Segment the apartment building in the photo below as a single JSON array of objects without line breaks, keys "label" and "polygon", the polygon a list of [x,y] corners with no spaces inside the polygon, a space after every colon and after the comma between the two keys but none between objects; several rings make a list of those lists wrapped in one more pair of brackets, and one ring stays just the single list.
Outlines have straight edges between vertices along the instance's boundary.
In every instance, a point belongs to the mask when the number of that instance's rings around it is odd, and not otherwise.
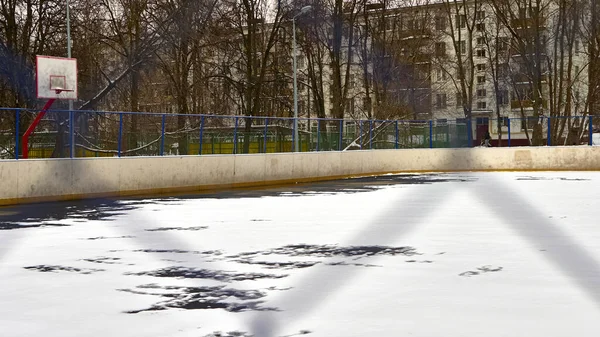
[{"label": "apartment building", "polygon": [[[476,126],[474,136],[478,138],[488,129],[494,137],[500,129],[505,135],[509,130],[515,143],[532,135],[537,124],[545,134],[548,125],[539,125],[540,116],[580,116],[587,113],[588,55],[585,51],[588,38],[581,33],[588,17],[584,1],[579,8],[560,8],[556,1],[517,1],[496,1],[440,2],[389,9],[373,5],[366,9],[368,21],[377,28],[368,31],[373,61],[378,59],[377,54],[385,43],[385,60],[393,65],[374,62],[368,67],[374,77],[381,66],[386,74],[378,79],[386,85],[386,95],[397,98],[396,103],[405,106],[414,119],[457,119],[471,117]],[[374,105],[374,109],[385,109],[386,105]],[[358,25],[366,25],[365,19]],[[373,86],[382,85],[375,82]]]},{"label": "apartment building", "polygon": [[[296,23],[299,117],[341,117],[353,119],[377,119],[438,120],[471,119],[474,124],[473,133],[475,140],[488,130],[495,138],[499,131],[506,135],[509,130],[514,144],[547,130],[548,124],[540,125],[540,116],[564,117],[585,115],[590,112],[588,108],[589,55],[587,51],[590,41],[589,30],[584,29],[589,23],[589,1],[579,1],[577,6],[546,0],[415,1],[410,5],[387,7],[376,0],[363,6],[349,6],[338,23],[327,14],[312,19],[309,13],[300,17]],[[274,37],[273,25],[262,20],[242,29],[223,29],[220,43],[204,49],[206,61],[202,63],[202,78],[209,78],[201,91],[203,112],[208,113],[289,117],[293,115],[292,64],[292,25],[290,19],[282,19]],[[569,121],[567,130],[578,127]]]}]

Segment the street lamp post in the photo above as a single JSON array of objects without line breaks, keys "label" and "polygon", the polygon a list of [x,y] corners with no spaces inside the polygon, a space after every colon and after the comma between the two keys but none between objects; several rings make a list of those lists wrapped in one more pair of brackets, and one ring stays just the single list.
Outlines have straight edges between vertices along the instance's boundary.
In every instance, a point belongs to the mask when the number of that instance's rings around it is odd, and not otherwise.
[{"label": "street lamp post", "polygon": [[[68,104],[70,127],[70,157],[73,158],[74,156],[75,147],[74,124],[73,101],[69,99]],[[66,2],[66,11],[67,45],[67,58],[71,58],[71,45],[70,22],[70,4],[68,0]]]},{"label": "street lamp post", "polygon": [[299,153],[299,144],[298,119],[298,103],[297,80],[297,64],[296,57],[297,59],[296,50],[296,37],[295,20],[297,17],[307,13],[313,8],[309,5],[303,7],[298,14],[297,14],[292,18],[293,30],[293,74],[294,106],[294,151]]}]

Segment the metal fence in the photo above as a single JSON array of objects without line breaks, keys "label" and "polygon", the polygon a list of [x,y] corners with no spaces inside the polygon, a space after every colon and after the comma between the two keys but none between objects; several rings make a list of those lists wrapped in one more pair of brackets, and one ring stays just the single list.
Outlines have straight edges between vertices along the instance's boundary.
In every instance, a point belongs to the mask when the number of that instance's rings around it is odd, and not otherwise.
[{"label": "metal fence", "polygon": [[[51,110],[46,114],[29,139],[28,148],[29,158],[50,158],[193,155],[294,152],[295,142],[294,118],[208,115],[140,113],[136,112],[68,111]],[[451,148],[479,146],[487,130],[492,134],[492,146],[564,145],[592,145],[592,133],[597,132],[600,125],[600,117],[578,116],[574,117],[507,118],[495,119],[481,118],[449,120],[445,119],[412,121],[402,120],[355,120],[304,118],[298,118],[298,144],[300,152],[321,151],[338,151],[362,149]],[[15,159],[22,158],[23,135],[39,111],[20,109],[0,109],[0,159]],[[503,139],[498,141],[498,125]]]}]

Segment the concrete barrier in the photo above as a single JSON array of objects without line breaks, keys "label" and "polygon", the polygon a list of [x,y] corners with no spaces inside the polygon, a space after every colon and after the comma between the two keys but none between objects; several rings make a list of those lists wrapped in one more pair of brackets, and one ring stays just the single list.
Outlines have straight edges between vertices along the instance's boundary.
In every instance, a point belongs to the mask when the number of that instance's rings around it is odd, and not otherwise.
[{"label": "concrete barrier", "polygon": [[87,198],[105,196],[146,195],[163,193],[192,192],[205,190],[304,182],[383,173],[418,172],[489,171],[511,170],[515,171],[600,170],[600,147],[581,146],[577,147],[546,147],[390,150],[266,154],[108,158],[54,159],[0,161],[0,205],[29,202]]}]

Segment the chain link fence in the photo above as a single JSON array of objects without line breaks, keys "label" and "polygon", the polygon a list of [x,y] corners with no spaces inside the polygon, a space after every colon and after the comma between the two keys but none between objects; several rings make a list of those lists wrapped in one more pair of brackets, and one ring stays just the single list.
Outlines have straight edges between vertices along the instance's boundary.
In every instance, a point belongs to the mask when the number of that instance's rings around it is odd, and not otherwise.
[{"label": "chain link fence", "polygon": [[[88,111],[48,111],[28,138],[27,149],[23,149],[24,136],[38,112],[24,109],[0,109],[0,159],[24,158],[23,151],[27,152],[27,158],[53,158],[196,155],[294,152],[295,142],[294,118],[208,115],[197,115]],[[399,120],[367,120],[298,118],[298,146],[300,152],[323,151],[339,151],[365,149],[455,148],[481,146],[488,132],[492,146],[567,145],[591,145],[600,125],[600,119],[590,116],[509,118],[493,119],[488,118],[420,120],[415,121]]]}]

